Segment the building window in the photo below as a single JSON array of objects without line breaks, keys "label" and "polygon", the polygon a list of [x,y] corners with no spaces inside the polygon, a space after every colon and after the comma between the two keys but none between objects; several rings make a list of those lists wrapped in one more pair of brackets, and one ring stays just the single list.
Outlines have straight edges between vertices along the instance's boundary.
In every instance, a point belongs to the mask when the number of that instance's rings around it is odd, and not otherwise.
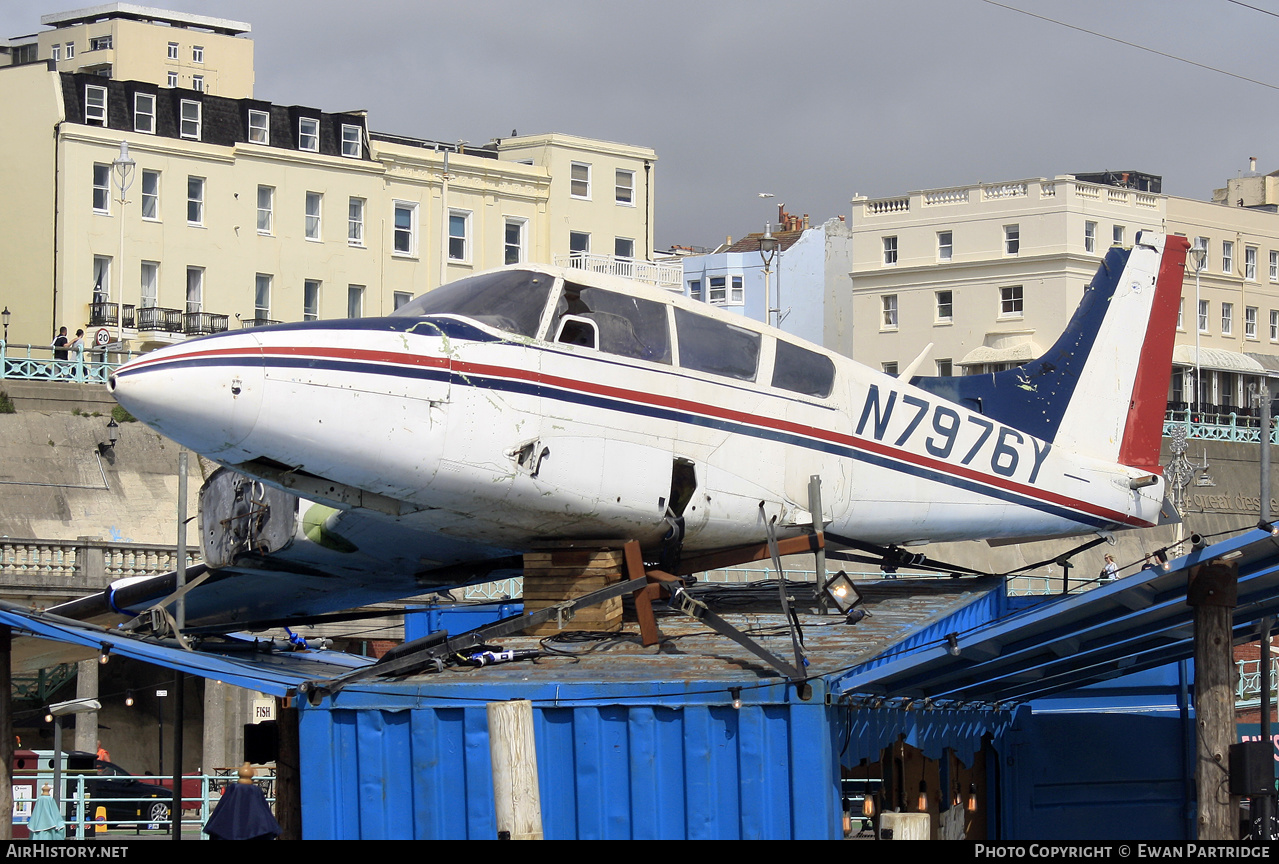
[{"label": "building window", "polygon": [[397,310],[411,301],[413,295],[409,292],[400,292],[398,291],[393,293],[393,309]]},{"label": "building window", "polygon": [[110,196],[111,166],[107,164],[95,163],[93,167],[93,210],[98,213],[110,215]]},{"label": "building window", "polygon": [[353,285],[348,285],[348,299],[347,318],[359,318],[363,317],[364,286],[351,284]]},{"label": "building window", "polygon": [[1233,271],[1233,249],[1234,243],[1231,241],[1223,241],[1222,248],[1222,272],[1230,275]]},{"label": "building window", "polygon": [[505,223],[504,240],[504,264],[516,264],[521,263],[525,260],[524,237],[525,220],[507,219]]},{"label": "building window", "polygon": [[305,238],[311,240],[321,240],[321,226],[322,194],[315,192],[307,192],[305,198]]},{"label": "building window", "polygon": [[178,74],[172,70],[167,73],[166,79],[167,87],[172,88],[176,88],[178,85]]},{"label": "building window", "polygon": [[891,376],[898,376],[898,362],[884,362],[880,364],[884,374]]},{"label": "building window", "polygon": [[1184,309],[1185,299],[1183,296],[1179,301],[1178,315],[1176,327],[1178,331],[1184,330]]},{"label": "building window", "polygon": [[417,203],[394,201],[393,254],[411,256],[416,254],[417,219],[418,207]]},{"label": "building window", "polygon": [[70,60],[75,57],[75,45],[73,42],[65,43],[65,51],[66,59]]},{"label": "building window", "polygon": [[1019,224],[1004,225],[1005,250],[1005,254],[1010,255],[1014,255],[1019,254],[1020,239],[1019,232]]},{"label": "building window", "polygon": [[203,214],[205,187],[205,179],[200,177],[188,176],[188,185],[187,221],[191,225],[203,225]]},{"label": "building window", "polygon": [[1257,307],[1245,307],[1245,338],[1254,340],[1257,339],[1258,311]]},{"label": "building window", "polygon": [[1112,225],[1112,246],[1123,246],[1125,241],[1125,227],[1122,225]]},{"label": "building window", "polygon": [[92,125],[107,126],[107,88],[94,85],[85,85],[85,123]]},{"label": "building window", "polygon": [[204,269],[197,267],[187,267],[186,303],[186,313],[197,313],[202,311],[202,300]]},{"label": "building window", "polygon": [[1269,278],[1272,283],[1279,283],[1279,251],[1272,250],[1269,254]]},{"label": "building window", "polygon": [[702,284],[701,280],[690,280],[688,284],[689,286],[689,296],[693,299],[698,300],[702,300]]},{"label": "building window", "polygon": [[110,34],[107,35],[89,38],[89,51],[104,50],[111,50],[113,42],[112,37]]},{"label": "building window", "polygon": [[590,200],[590,180],[591,168],[589,164],[573,162],[570,168],[570,193],[571,197]]},{"label": "building window", "polygon": [[1257,281],[1257,248],[1252,246],[1245,246],[1245,279],[1249,281]]},{"label": "building window", "polygon": [[708,302],[715,304],[722,304],[727,300],[726,285],[726,277],[722,276],[711,276],[709,280]]},{"label": "building window", "polygon": [[257,273],[255,280],[255,304],[254,317],[259,321],[270,320],[270,305],[271,289],[273,277],[268,274]]},{"label": "building window", "polygon": [[940,359],[935,361],[936,365],[936,377],[953,377],[953,361],[950,359]]},{"label": "building window", "polygon": [[201,127],[202,107],[201,103],[191,100],[181,100],[180,105],[180,137],[199,140],[201,136]]},{"label": "building window", "polygon": [[1221,305],[1221,333],[1226,336],[1231,335],[1233,326],[1233,303],[1223,302]]},{"label": "building window", "polygon": [[55,63],[61,61],[61,45],[56,44],[51,46],[51,58]]},{"label": "building window", "polygon": [[1023,313],[1023,291],[1022,286],[1006,286],[1000,288],[1001,302],[1000,317],[1020,317]]},{"label": "building window", "polygon": [[617,169],[616,171],[615,192],[616,204],[628,206],[634,206],[634,184],[635,172]]},{"label": "building window", "polygon": [[307,321],[318,320],[318,311],[320,287],[320,280],[304,280],[304,300],[303,319]]},{"label": "building window", "polygon": [[471,212],[467,211],[451,210],[449,214],[449,237],[448,258],[453,261],[470,261],[470,246],[469,241]]},{"label": "building window", "polygon": [[937,249],[938,261],[945,262],[951,261],[953,256],[953,234],[950,230],[937,233]]},{"label": "building window", "polygon": [[192,63],[204,63],[204,50],[203,46],[192,46]]},{"label": "building window", "polygon": [[1270,322],[1269,330],[1271,342],[1279,342],[1279,310],[1270,310],[1269,314]]},{"label": "building window", "polygon": [[364,246],[364,215],[365,199],[351,197],[349,201],[348,214],[348,245],[359,246]]},{"label": "building window", "polygon": [[1097,223],[1093,221],[1085,221],[1084,246],[1086,253],[1094,253],[1096,250],[1096,235]]},{"label": "building window", "polygon": [[1199,333],[1204,334],[1209,333],[1209,301],[1201,299],[1198,303],[1198,320],[1197,324]]},{"label": "building window", "polygon": [[141,206],[143,219],[156,220],[160,219],[158,206],[160,177],[160,172],[143,169],[141,180]]},{"label": "building window", "polygon": [[881,330],[894,330],[898,328],[898,299],[896,294],[881,295],[882,318],[881,323]]},{"label": "building window", "polygon": [[200,75],[192,75],[192,89],[198,92],[204,92],[204,78]]},{"label": "building window", "polygon": [[112,259],[107,256],[94,256],[93,263],[93,303],[108,303],[110,297],[111,265]]},{"label": "building window", "polygon": [[250,109],[248,113],[248,142],[257,144],[269,145],[269,112]]},{"label": "building window", "polygon": [[615,240],[615,248],[614,253],[615,257],[623,259],[633,259],[634,255],[634,239],[617,237]]},{"label": "building window", "polygon": [[299,118],[299,150],[314,152],[319,152],[319,121],[313,118]]},{"label": "building window", "polygon": [[739,304],[744,302],[744,295],[743,276],[737,275],[730,277],[730,302]]},{"label": "building window", "polygon": [[341,128],[342,134],[342,156],[359,159],[362,155],[362,132],[361,127],[357,125],[343,124]]},{"label": "building window", "polygon": [[257,230],[259,234],[271,234],[273,226],[273,210],[274,188],[267,186],[257,186]]},{"label": "building window", "polygon": [[940,323],[947,323],[953,321],[953,293],[949,290],[935,291],[936,309],[936,321]]},{"label": "building window", "polygon": [[883,265],[888,266],[895,265],[898,260],[898,238],[895,236],[886,236],[881,238],[883,251]]},{"label": "building window", "polygon": [[169,42],[167,45],[167,52],[166,59],[171,60],[179,60],[179,44],[176,42]]},{"label": "building window", "polygon": [[141,133],[154,134],[156,130],[155,122],[156,104],[154,94],[136,93],[134,100],[135,131]]},{"label": "building window", "polygon": [[140,275],[140,307],[145,308],[155,308],[158,304],[158,262],[143,260],[141,264]]},{"label": "building window", "polygon": [[569,231],[569,250],[571,255],[576,256],[582,256],[590,254],[590,234],[586,232]]}]

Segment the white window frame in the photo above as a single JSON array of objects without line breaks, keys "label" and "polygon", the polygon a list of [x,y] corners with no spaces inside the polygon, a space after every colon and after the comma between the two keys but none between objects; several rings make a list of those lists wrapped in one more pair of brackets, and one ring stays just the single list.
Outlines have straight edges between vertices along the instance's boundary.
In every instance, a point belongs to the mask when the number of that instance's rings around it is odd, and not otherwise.
[{"label": "white window frame", "polygon": [[75,42],[69,42],[65,44],[66,59],[69,60],[74,59],[75,55]]},{"label": "white window frame", "polygon": [[1112,246],[1116,246],[1120,247],[1124,246],[1126,230],[1124,225],[1116,224],[1112,224]]},{"label": "white window frame", "polygon": [[304,237],[310,241],[322,241],[322,224],[323,194],[318,192],[306,191],[304,201]]},{"label": "white window frame", "polygon": [[61,44],[55,44],[51,46],[51,59],[56,63],[61,60]]},{"label": "white window frame", "polygon": [[394,291],[393,294],[393,311],[397,310],[411,301],[413,296],[411,292]]},{"label": "white window frame", "polygon": [[1022,285],[1000,286],[1000,311],[998,317],[1002,319],[1019,318],[1024,317],[1024,291]]},{"label": "white window frame", "polygon": [[[527,258],[526,241],[528,220],[522,218],[506,217],[504,221],[503,244],[503,264],[513,264],[524,263]],[[513,227],[518,230],[518,237],[515,243],[511,243],[510,231]]]},{"label": "white window frame", "polygon": [[352,124],[342,124],[341,129],[341,156],[358,159],[362,157],[362,127]]},{"label": "white window frame", "polygon": [[1014,256],[1019,254],[1020,250],[1020,234],[1019,223],[1008,224],[1003,226],[1004,232],[1004,253],[1008,256]]},{"label": "white window frame", "polygon": [[615,169],[615,202],[618,206],[635,207],[635,171],[622,169]]},{"label": "white window frame", "polygon": [[265,146],[270,146],[270,112],[249,108],[247,118],[247,133],[248,142]]},{"label": "white window frame", "polygon": [[882,266],[895,266],[898,261],[898,237],[895,235],[881,236],[882,256]]},{"label": "white window frame", "polygon": [[358,247],[365,247],[364,231],[366,199],[352,196],[348,200],[348,245]]},{"label": "white window frame", "polygon": [[1257,281],[1257,257],[1258,248],[1255,246],[1245,246],[1245,280],[1253,282]]},{"label": "white window frame", "polygon": [[137,92],[134,99],[134,128],[136,132],[147,134],[156,134],[156,94]]},{"label": "white window frame", "polygon": [[91,37],[88,41],[88,51],[105,50],[111,50],[113,47],[113,38],[112,34],[100,35],[102,36]]},{"label": "white window frame", "polygon": [[175,42],[168,42],[166,50],[166,60],[179,60],[179,43]]},{"label": "white window frame", "polygon": [[187,266],[186,271],[185,298],[185,312],[190,313],[198,313],[203,311],[203,288],[205,268],[201,267]]},{"label": "white window frame", "polygon": [[93,303],[110,303],[113,260],[111,256],[94,255],[93,260]]},{"label": "white window frame", "polygon": [[275,187],[260,185],[257,188],[257,234],[269,236],[273,234],[273,216]]},{"label": "white window frame", "polygon": [[[204,226],[204,208],[206,185],[206,178],[189,175],[187,187],[187,224],[191,226]],[[192,220],[193,206],[196,218]]]},{"label": "white window frame", "polygon": [[112,168],[110,164],[102,163],[94,163],[92,167],[92,187],[93,191],[92,202],[93,212],[102,215],[111,215],[111,178]]},{"label": "white window frame", "polygon": [[[364,305],[366,290],[366,286],[357,284],[348,284],[347,313],[347,318],[360,318],[364,317]],[[353,309],[356,314],[352,314]]]},{"label": "white window frame", "polygon": [[[273,279],[272,274],[256,273],[254,284],[255,305],[254,310],[254,318],[260,320],[271,320],[270,310]],[[262,302],[265,296],[265,303]]]},{"label": "white window frame", "polygon": [[146,260],[142,260],[140,264],[139,279],[139,307],[144,308],[153,308],[158,306],[159,262]]},{"label": "white window frame", "polygon": [[108,101],[107,88],[102,86],[85,84],[84,120],[87,125],[98,125],[104,127],[108,127]]},{"label": "white window frame", "polygon": [[161,172],[149,169],[143,169],[141,173],[141,218],[148,221],[160,221],[159,198],[160,194]]},{"label": "white window frame", "polygon": [[1221,307],[1221,335],[1226,336],[1232,335],[1233,331],[1233,302],[1222,302]]},{"label": "white window frame", "polygon": [[1086,221],[1084,235],[1084,248],[1086,253],[1095,253],[1096,249],[1096,231],[1098,223],[1095,221]]},{"label": "white window frame", "polygon": [[320,124],[318,119],[310,117],[299,117],[298,130],[298,150],[318,153],[320,149],[319,138]]},{"label": "white window frame", "polygon": [[1210,310],[1210,301],[1201,299],[1198,302],[1197,325],[1199,334],[1206,334],[1209,332]]},{"label": "white window frame", "polygon": [[1270,323],[1269,330],[1269,338],[1271,343],[1279,342],[1279,310],[1272,308],[1269,312]]},{"label": "white window frame", "polygon": [[[303,321],[319,320],[319,306],[322,281],[313,279],[305,279],[303,289]],[[308,305],[308,299],[314,299],[313,305]]]},{"label": "white window frame", "polygon": [[729,287],[730,291],[729,298],[730,303],[739,305],[744,303],[744,277],[741,275],[730,275],[730,282]]},{"label": "white window frame", "polygon": [[1233,263],[1234,245],[1233,241],[1223,241],[1222,246],[1222,272],[1225,274],[1233,274]]},{"label": "white window frame", "polygon": [[180,100],[180,137],[185,139],[200,140],[202,129],[202,103],[195,100]]},{"label": "white window frame", "polygon": [[[591,200],[591,179],[592,167],[591,163],[570,162],[570,197],[581,200]],[[578,169],[583,169],[584,178],[577,177]]]},{"label": "white window frame", "polygon": [[894,293],[881,295],[881,314],[880,331],[894,331],[899,329],[899,318],[898,295]]},{"label": "white window frame", "polygon": [[202,64],[204,63],[204,46],[193,45],[191,50],[192,52],[192,62]]},{"label": "white window frame", "polygon": [[[954,294],[953,290],[938,290],[934,292],[935,296],[935,323],[942,324],[948,324],[953,322],[953,310]],[[943,295],[947,296],[943,303]]]},{"label": "white window frame", "polygon": [[1257,340],[1258,318],[1258,307],[1250,306],[1245,306],[1245,329],[1244,334],[1246,339]]},{"label": "white window frame", "polygon": [[727,300],[727,276],[710,276],[708,279],[708,287],[707,302],[716,305],[723,305]]},{"label": "white window frame", "polygon": [[954,373],[953,360],[949,358],[935,360],[935,371],[936,377],[954,377]]},{"label": "white window frame", "polygon": [[191,89],[197,92],[204,92],[204,76],[200,75],[192,75],[192,84]]},{"label": "white window frame", "polygon": [[[392,254],[398,257],[417,257],[418,251],[418,225],[419,203],[400,200],[393,200],[393,206],[392,239],[393,237]],[[401,213],[407,214],[408,220],[407,227],[401,227],[400,220]]]},{"label": "white window frame", "polygon": [[178,77],[178,73],[174,71],[168,71],[166,79],[167,87],[172,88],[178,87],[179,82]]},{"label": "white window frame", "polygon": [[899,374],[899,364],[895,361],[886,361],[881,363],[881,369],[885,375],[892,377],[897,377]]},{"label": "white window frame", "polygon": [[702,280],[700,279],[688,280],[688,296],[692,299],[700,301],[702,300]]},{"label": "white window frame", "polygon": [[[467,210],[450,209],[448,215],[448,262],[453,263],[470,263],[472,252],[472,212]],[[455,217],[461,217],[463,221],[462,226],[464,232],[460,237],[454,233]],[[455,254],[455,241],[461,239],[461,256]]]},{"label": "white window frame", "polygon": [[937,260],[942,263],[953,261],[953,231],[939,231],[937,234]]},{"label": "white window frame", "polygon": [[[591,232],[573,231],[569,231],[569,243],[570,255],[580,255],[587,256],[591,254]],[[575,237],[584,239],[586,248],[578,250],[573,249],[573,241]]]},{"label": "white window frame", "polygon": [[[614,254],[615,258],[621,260],[634,260],[635,242],[633,238],[619,237],[615,237]],[[630,250],[629,254],[623,254],[623,244],[630,243]]]},{"label": "white window frame", "polygon": [[1269,278],[1271,283],[1279,283],[1279,250],[1271,250],[1269,253]]},{"label": "white window frame", "polygon": [[1180,297],[1179,302],[1178,315],[1176,327],[1177,331],[1184,331],[1184,311],[1185,297]]}]

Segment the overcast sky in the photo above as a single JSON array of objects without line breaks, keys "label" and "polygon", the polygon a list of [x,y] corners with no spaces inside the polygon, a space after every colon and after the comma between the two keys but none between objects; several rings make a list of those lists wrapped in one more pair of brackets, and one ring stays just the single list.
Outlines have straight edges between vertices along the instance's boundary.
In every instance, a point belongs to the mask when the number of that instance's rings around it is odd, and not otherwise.
[{"label": "overcast sky", "polygon": [[[142,0],[144,4],[250,22],[256,47],[257,97],[332,111],[367,108],[373,130],[478,143],[512,133],[564,132],[655,148],[656,244],[710,245],[760,229],[779,203],[816,221],[849,212],[852,195],[887,196],[923,188],[1111,169],[1159,173],[1169,194],[1205,199],[1256,155],[1263,173],[1279,168],[1279,154],[1263,143],[1279,141],[1279,68],[1273,63],[1279,17],[1224,0],[1011,0],[1006,4],[1264,83],[1249,83],[976,0],[788,0],[570,0],[361,0]],[[0,0],[0,37],[36,33],[40,14],[94,5],[92,0]],[[1249,0],[1249,4],[1279,13],[1279,0]]]}]

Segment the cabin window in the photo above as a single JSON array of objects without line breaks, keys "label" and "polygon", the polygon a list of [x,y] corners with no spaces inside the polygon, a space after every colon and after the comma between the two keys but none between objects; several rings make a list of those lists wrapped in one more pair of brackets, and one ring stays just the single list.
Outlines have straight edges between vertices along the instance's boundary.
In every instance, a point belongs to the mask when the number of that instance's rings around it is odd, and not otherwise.
[{"label": "cabin window", "polygon": [[667,364],[672,362],[668,325],[664,304],[649,300],[566,282],[558,303],[552,329],[556,341],[597,347],[601,351],[620,356]]},{"label": "cabin window", "polygon": [[393,316],[419,317],[445,314],[461,316],[500,330],[531,338],[535,336],[554,281],[553,277],[537,272],[517,270],[490,273],[462,279],[428,292],[394,311]]},{"label": "cabin window", "polygon": [[760,334],[739,326],[676,308],[675,313],[681,367],[688,369],[752,382],[757,375],[760,346]]},{"label": "cabin window", "polygon": [[807,395],[823,398],[829,396],[833,387],[835,370],[834,365],[829,357],[779,339],[776,344],[776,355],[771,386]]}]

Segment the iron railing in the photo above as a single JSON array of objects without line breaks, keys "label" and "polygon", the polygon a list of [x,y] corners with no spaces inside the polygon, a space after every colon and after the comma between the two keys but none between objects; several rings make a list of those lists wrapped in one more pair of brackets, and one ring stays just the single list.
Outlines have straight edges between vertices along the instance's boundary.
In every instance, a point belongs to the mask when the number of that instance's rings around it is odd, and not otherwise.
[{"label": "iron railing", "polygon": [[241,329],[245,329],[273,325],[283,323],[282,321],[278,320],[260,317],[245,319],[240,319]]},{"label": "iron railing", "polygon": [[682,291],[683,281],[683,264],[666,264],[605,255],[585,253],[571,253],[567,255],[557,255],[554,259],[554,265],[584,270],[590,272],[619,276],[653,285],[669,290]]},{"label": "iron railing", "polygon": [[[1186,428],[1188,438],[1244,443],[1256,443],[1260,441],[1260,419],[1239,408],[1229,412],[1184,410],[1173,408],[1166,412],[1162,435],[1168,438],[1174,425]],[[1271,442],[1279,445],[1279,428],[1272,425]],[[1225,406],[1202,406],[1207,410]]]},{"label": "iron railing", "polygon": [[138,310],[137,317],[138,331],[178,333],[183,333],[183,314],[182,310],[160,307],[145,307]]},{"label": "iron railing", "polygon": [[185,312],[183,316],[183,332],[188,335],[207,335],[225,332],[229,329],[229,315],[205,312]]},{"label": "iron railing", "polygon": [[0,340],[0,379],[73,382],[80,383],[105,383],[112,372],[133,357],[140,356],[140,352],[106,351],[94,348],[61,349],[68,354],[67,359],[57,359],[54,355],[55,349],[49,346],[35,346],[27,344],[11,344]]}]

